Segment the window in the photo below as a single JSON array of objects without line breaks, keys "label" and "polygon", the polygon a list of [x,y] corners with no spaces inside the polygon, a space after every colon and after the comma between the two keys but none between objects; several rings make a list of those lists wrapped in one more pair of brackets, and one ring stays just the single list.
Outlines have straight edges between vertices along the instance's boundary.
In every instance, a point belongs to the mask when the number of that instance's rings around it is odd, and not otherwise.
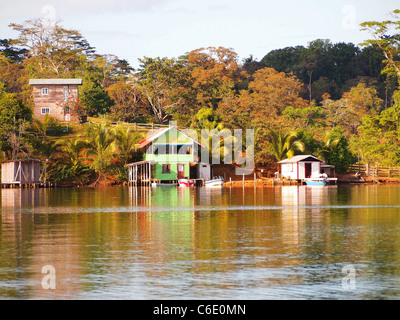
[{"label": "window", "polygon": [[170,146],[168,145],[154,145],[154,148],[153,153],[156,155],[161,155],[170,154]]},{"label": "window", "polygon": [[170,168],[170,164],[163,164],[162,167],[162,172],[163,174],[167,174],[171,173]]},{"label": "window", "polygon": [[67,101],[69,97],[69,87],[67,86],[66,85],[63,89],[63,93],[64,101]]},{"label": "window", "polygon": [[41,91],[42,95],[48,95],[49,93],[49,89],[47,88],[42,88]]},{"label": "window", "polygon": [[180,154],[180,155],[185,154],[189,155],[192,154],[192,146],[190,145],[182,145],[162,144],[153,144],[148,150],[149,154],[162,155],[169,155],[169,154],[173,155]]},{"label": "window", "polygon": [[50,114],[50,108],[41,108],[41,114]]},{"label": "window", "polygon": [[192,150],[191,145],[177,145],[177,154],[184,154],[188,155],[192,153]]}]

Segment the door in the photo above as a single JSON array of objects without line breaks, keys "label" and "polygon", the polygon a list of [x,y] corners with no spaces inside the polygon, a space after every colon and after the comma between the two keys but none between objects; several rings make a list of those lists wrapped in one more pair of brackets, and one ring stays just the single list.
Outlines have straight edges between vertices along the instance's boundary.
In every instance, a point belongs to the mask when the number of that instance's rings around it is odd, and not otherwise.
[{"label": "door", "polygon": [[177,177],[178,179],[182,179],[185,178],[185,174],[184,170],[185,168],[183,167],[186,167],[182,164],[178,164],[177,166],[177,170],[178,174]]},{"label": "door", "polygon": [[311,178],[312,170],[312,164],[310,163],[305,163],[305,178]]}]

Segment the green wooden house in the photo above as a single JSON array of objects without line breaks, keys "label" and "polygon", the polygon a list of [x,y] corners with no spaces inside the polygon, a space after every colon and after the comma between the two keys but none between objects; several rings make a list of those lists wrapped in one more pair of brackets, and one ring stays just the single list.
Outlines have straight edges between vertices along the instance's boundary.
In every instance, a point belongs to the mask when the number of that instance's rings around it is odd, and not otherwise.
[{"label": "green wooden house", "polygon": [[132,185],[149,185],[152,183],[166,183],[173,184],[177,183],[179,179],[187,178],[188,179],[195,179],[199,177],[198,154],[199,143],[173,126],[158,130],[150,134],[137,145],[138,149],[144,150],[144,161],[128,164],[129,172],[129,183]]}]

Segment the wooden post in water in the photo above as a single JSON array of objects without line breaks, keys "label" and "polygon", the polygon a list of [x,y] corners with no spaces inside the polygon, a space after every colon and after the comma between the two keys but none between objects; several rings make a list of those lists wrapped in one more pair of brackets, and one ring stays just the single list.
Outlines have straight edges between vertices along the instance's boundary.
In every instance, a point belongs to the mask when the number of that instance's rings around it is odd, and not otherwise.
[{"label": "wooden post in water", "polygon": [[152,180],[151,173],[151,164],[149,161],[149,186],[151,186],[151,178]]}]

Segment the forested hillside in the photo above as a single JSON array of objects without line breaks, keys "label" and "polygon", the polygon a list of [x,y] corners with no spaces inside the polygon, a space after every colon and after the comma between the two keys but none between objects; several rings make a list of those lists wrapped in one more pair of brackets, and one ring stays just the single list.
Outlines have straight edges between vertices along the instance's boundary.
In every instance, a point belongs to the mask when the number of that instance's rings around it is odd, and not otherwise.
[{"label": "forested hillside", "polygon": [[140,67],[135,71],[128,62],[112,54],[99,55],[80,32],[58,24],[48,27],[39,18],[9,26],[19,33],[19,38],[0,40],[0,133],[3,138],[0,142],[0,158],[4,160],[28,157],[50,159],[50,178],[82,184],[107,176],[119,182],[125,179],[124,163],[140,158],[133,145],[144,136],[120,126],[112,128],[105,126],[77,127],[73,137],[65,136],[60,129],[61,124],[48,117],[43,123],[32,119],[33,98],[29,78],[83,78],[83,85],[79,88],[84,115],[126,122],[151,122],[167,124],[171,120],[177,121],[180,126],[197,128],[210,123],[219,128],[255,130],[255,156],[257,165],[274,167],[277,161],[295,153],[310,153],[335,166],[339,172],[344,172],[351,163],[357,161],[395,166],[400,164],[400,94],[399,90],[400,64],[400,9],[392,12],[393,19],[382,22],[365,22],[360,26],[367,38],[364,44],[334,43],[327,39],[317,39],[304,46],[297,45],[267,52],[259,62],[251,56],[242,60],[232,48],[212,47],[195,49],[178,57],[139,57]]}]

